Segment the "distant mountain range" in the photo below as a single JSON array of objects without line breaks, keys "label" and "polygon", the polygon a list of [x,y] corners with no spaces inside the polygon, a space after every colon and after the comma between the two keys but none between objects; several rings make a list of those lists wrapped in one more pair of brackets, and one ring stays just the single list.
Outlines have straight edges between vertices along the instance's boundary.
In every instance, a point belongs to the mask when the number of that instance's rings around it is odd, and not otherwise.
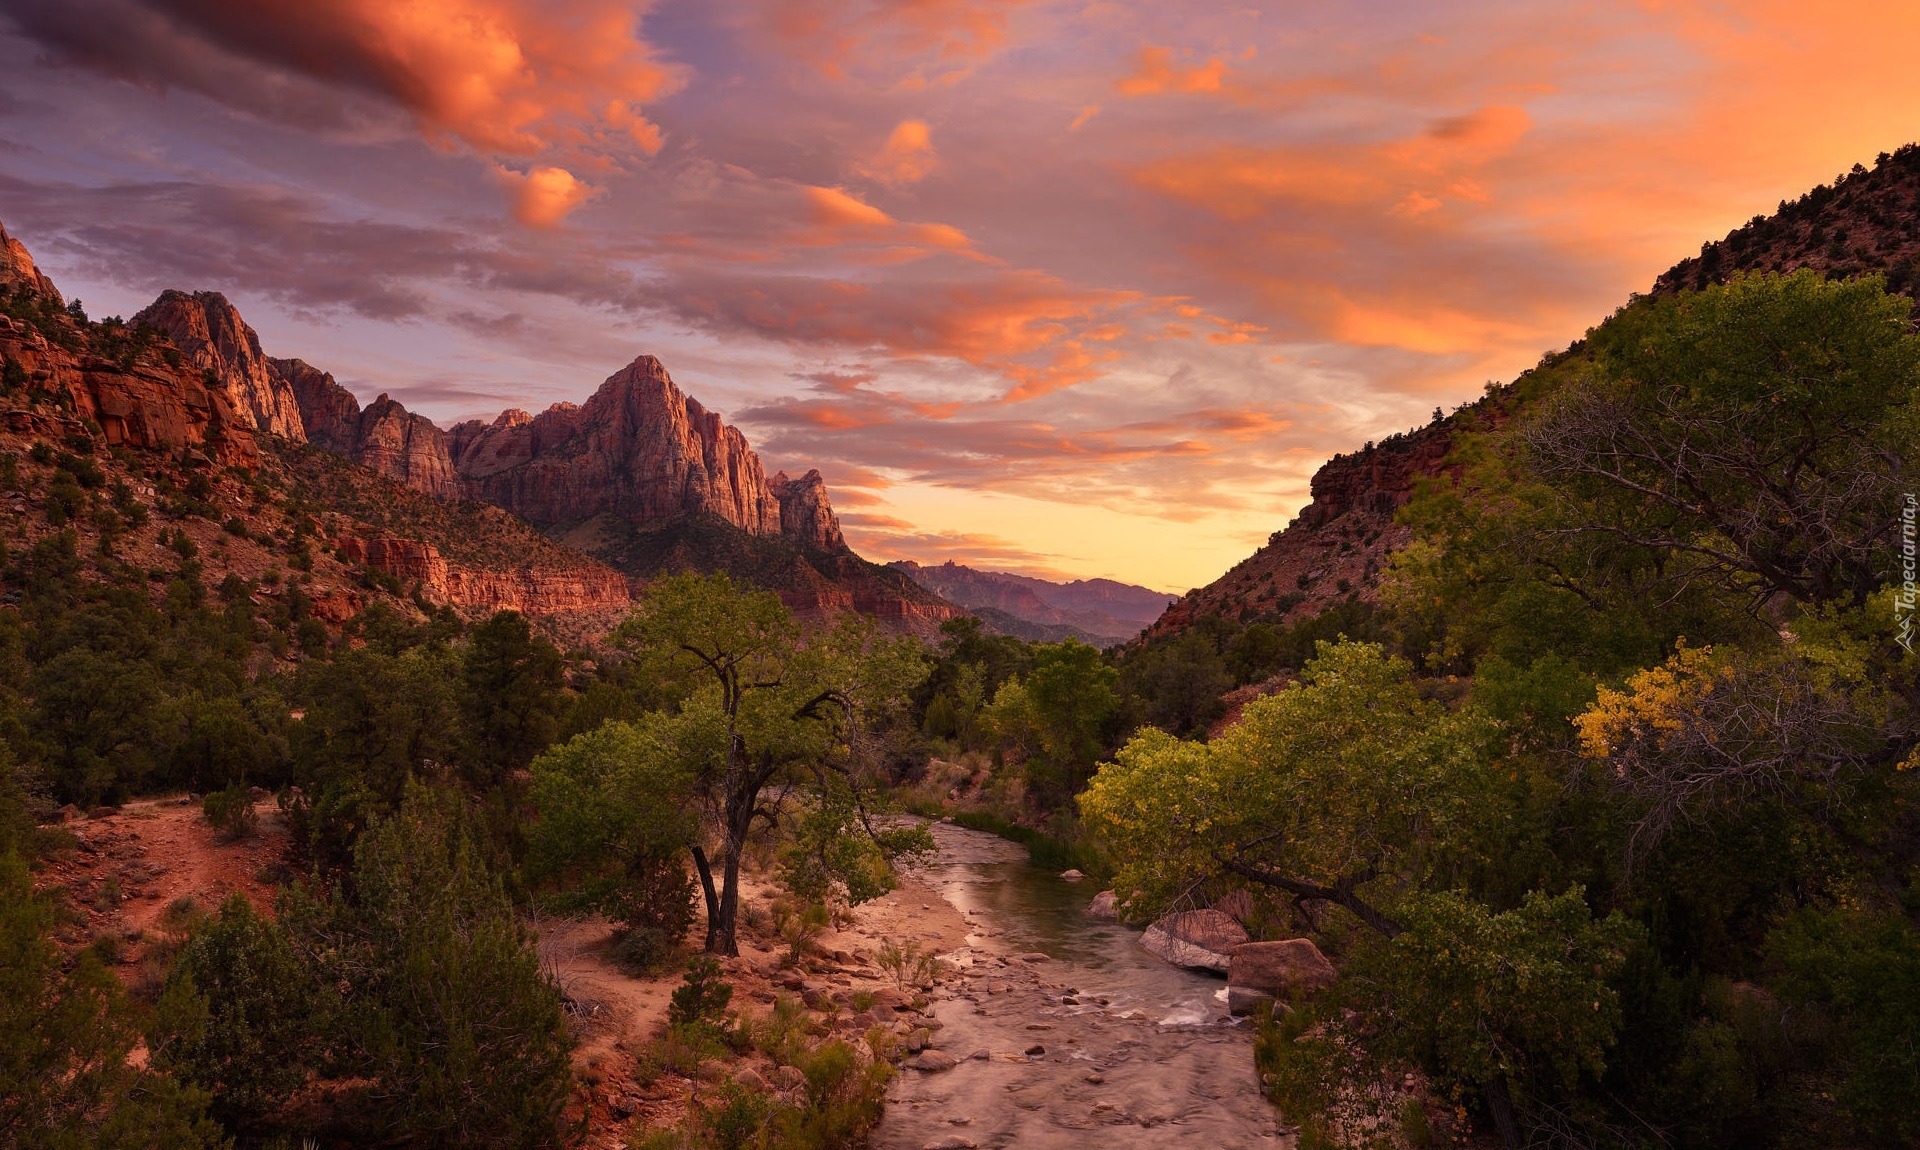
[{"label": "distant mountain range", "polygon": [[1102,647],[1131,639],[1156,620],[1179,596],[1105,579],[1078,580],[1062,583],[1009,573],[982,570],[951,562],[927,567],[912,561],[899,561],[888,565],[949,602],[971,610],[994,630],[1032,640],[1057,641],[1071,636]]}]

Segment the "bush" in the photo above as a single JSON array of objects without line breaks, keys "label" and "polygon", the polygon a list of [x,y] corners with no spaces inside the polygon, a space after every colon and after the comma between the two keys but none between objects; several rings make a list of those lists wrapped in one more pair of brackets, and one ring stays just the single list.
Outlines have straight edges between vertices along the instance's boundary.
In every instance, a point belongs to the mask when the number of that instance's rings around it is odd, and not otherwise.
[{"label": "bush", "polygon": [[242,782],[236,781],[224,789],[207,795],[202,803],[204,817],[225,839],[236,840],[249,837],[257,826],[257,817],[248,789]]},{"label": "bush", "polygon": [[244,896],[236,893],[221,907],[218,918],[202,927],[182,948],[167,977],[150,1040],[153,1064],[212,1094],[211,1112],[230,1128],[253,1131],[264,1126],[305,1080],[316,1046],[315,989],[311,975],[299,964],[280,925],[257,914]]}]

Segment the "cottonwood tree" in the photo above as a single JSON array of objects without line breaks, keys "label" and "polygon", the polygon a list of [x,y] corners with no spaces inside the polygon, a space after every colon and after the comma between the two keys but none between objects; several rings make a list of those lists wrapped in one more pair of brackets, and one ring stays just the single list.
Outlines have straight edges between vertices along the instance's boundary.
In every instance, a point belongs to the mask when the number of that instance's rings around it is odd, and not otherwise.
[{"label": "cottonwood tree", "polygon": [[708,912],[707,952],[735,955],[740,860],[755,826],[776,826],[789,802],[851,783],[865,839],[882,855],[928,846],[921,836],[879,829],[868,818],[861,745],[865,724],[904,703],[908,692],[926,673],[926,658],[915,640],[886,641],[867,620],[850,615],[832,626],[807,632],[773,593],[737,589],[726,576],[685,574],[656,581],[614,636],[645,665],[642,673],[692,686],[678,711],[680,722],[717,728],[718,748],[694,762],[690,782],[705,825],[721,847],[717,870],[702,840],[690,846]]},{"label": "cottonwood tree", "polygon": [[1920,387],[1920,337],[1909,327],[1910,300],[1887,294],[1880,276],[1830,282],[1811,270],[1790,275],[1741,277],[1724,286],[1632,305],[1589,335],[1594,367],[1572,378],[1520,432],[1528,462],[1559,494],[1565,521],[1549,533],[1583,549],[1641,548],[1661,558],[1673,583],[1707,579],[1744,591],[1756,607],[1782,595],[1803,605],[1838,600],[1861,606],[1890,572],[1900,492],[1912,490],[1907,429]]},{"label": "cottonwood tree", "polygon": [[1239,723],[1208,744],[1185,742],[1152,728],[1139,734],[1099,771],[1080,801],[1088,822],[1107,838],[1120,862],[1115,889],[1144,891],[1148,903],[1165,906],[1202,881],[1225,875],[1275,890],[1303,906],[1333,903],[1387,936],[1399,933],[1392,907],[1439,863],[1445,851],[1466,842],[1492,780],[1480,752],[1491,730],[1487,721],[1420,698],[1406,661],[1388,657],[1378,644],[1322,643],[1296,685],[1248,705]]}]

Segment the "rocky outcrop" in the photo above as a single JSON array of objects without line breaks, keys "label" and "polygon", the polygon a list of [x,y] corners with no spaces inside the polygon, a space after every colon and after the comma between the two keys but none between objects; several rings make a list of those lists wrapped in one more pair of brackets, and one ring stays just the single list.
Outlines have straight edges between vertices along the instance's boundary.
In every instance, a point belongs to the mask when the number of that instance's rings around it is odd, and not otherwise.
[{"label": "rocky outcrop", "polygon": [[40,272],[25,246],[6,232],[4,226],[0,226],[0,284],[16,290],[24,287],[31,294],[47,298],[58,304],[64,304],[64,300],[49,278]]},{"label": "rocky outcrop", "polygon": [[360,405],[352,393],[337,383],[332,375],[316,368],[299,359],[269,359],[268,363],[273,372],[284,380],[294,395],[307,442],[345,458],[355,458],[358,450]]},{"label": "rocky outcrop", "polygon": [[342,560],[390,575],[408,586],[417,585],[427,600],[485,613],[508,608],[535,617],[595,611],[624,606],[630,598],[626,579],[611,569],[585,564],[563,569],[543,569],[529,565],[499,570],[454,567],[433,544],[382,532],[364,532],[346,536],[336,543]]},{"label": "rocky outcrop", "polygon": [[784,471],[779,472],[767,483],[779,506],[781,534],[800,546],[813,551],[834,551],[846,549],[846,545],[839,522],[829,502],[824,480],[818,469],[811,469],[798,479],[790,479]]},{"label": "rocky outcrop", "polygon": [[656,357],[642,356],[607,379],[585,405],[558,404],[531,418],[514,411],[490,422],[470,421],[453,428],[453,457],[467,493],[540,524],[586,519],[607,512],[637,523],[707,513],[755,535],[781,533],[781,507],[745,437],[678,389]]},{"label": "rocky outcrop", "polygon": [[270,367],[255,332],[222,293],[166,291],[133,318],[136,324],[146,322],[166,334],[194,367],[210,374],[227,388],[236,407],[248,415],[257,430],[298,441],[306,439],[300,411],[293,392],[284,379]]},{"label": "rocky outcrop", "polygon": [[1221,911],[1207,909],[1169,914],[1150,925],[1139,942],[1142,947],[1170,964],[1195,969],[1205,969],[1223,973],[1228,970],[1234,948],[1250,941],[1247,932],[1233,917]]},{"label": "rocky outcrop", "polygon": [[421,492],[439,498],[457,498],[463,494],[463,486],[452,464],[449,435],[427,418],[412,413],[384,393],[359,413],[357,443],[354,458],[365,466],[392,477]]},{"label": "rocky outcrop", "polygon": [[[108,445],[180,454],[195,453],[211,461],[232,466],[252,466],[259,460],[250,420],[236,411],[224,388],[207,388],[198,372],[148,355],[129,363],[110,360],[57,343],[33,325],[0,314],[0,357],[18,365],[28,378],[27,390],[0,398],[0,415],[9,429],[55,443],[92,435],[86,423],[91,420]],[[79,326],[62,313],[50,329],[67,344],[84,346]]]}]

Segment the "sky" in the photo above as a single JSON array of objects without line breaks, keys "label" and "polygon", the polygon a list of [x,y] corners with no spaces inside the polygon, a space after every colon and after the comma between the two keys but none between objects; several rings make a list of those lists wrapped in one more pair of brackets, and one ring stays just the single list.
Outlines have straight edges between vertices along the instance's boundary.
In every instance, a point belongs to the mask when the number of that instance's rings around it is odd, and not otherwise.
[{"label": "sky", "polygon": [[1177,592],[1209,582],[1289,522],[1324,460],[1453,408],[1565,345],[1706,240],[1920,134],[1920,4],[1392,2],[1254,7],[1148,0],[0,0],[0,220],[92,315],[133,314],[165,288],[224,291],[276,355],[308,359],[368,401],[384,392],[439,422],[582,399],[637,354],[657,354],[683,389],[741,426],[771,470],[821,469],[850,541],[861,554],[1074,577],[1104,576]]}]

